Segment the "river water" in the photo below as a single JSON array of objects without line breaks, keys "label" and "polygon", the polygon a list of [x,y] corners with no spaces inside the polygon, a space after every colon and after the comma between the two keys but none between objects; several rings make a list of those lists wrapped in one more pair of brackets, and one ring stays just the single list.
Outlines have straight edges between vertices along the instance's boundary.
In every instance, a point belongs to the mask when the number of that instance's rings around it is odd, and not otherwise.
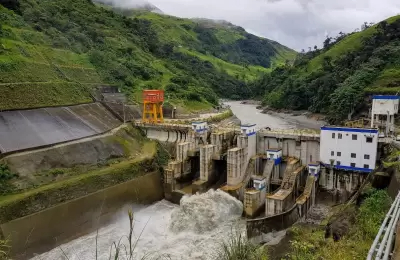
[{"label": "river water", "polygon": [[[133,205],[128,207],[133,210],[135,222],[133,234],[135,260],[147,255],[148,259],[162,258],[159,259],[182,260],[211,260],[218,259],[218,252],[222,243],[238,233],[245,233],[245,224],[241,216],[243,206],[241,202],[221,191],[211,191],[204,194],[184,197],[179,206],[164,200],[148,206]],[[96,236],[97,238],[97,250],[98,260],[109,259],[110,253],[113,243],[124,245],[129,249],[127,238],[129,231],[129,220],[126,208],[117,214],[113,222],[93,233],[83,236],[50,251],[32,258],[36,260],[81,260],[96,259]],[[238,102],[226,102],[231,108],[234,114],[244,123],[256,123],[258,128],[267,127],[282,129],[307,128],[319,128],[323,123],[309,119],[304,116],[295,116],[283,114],[270,115],[264,114],[253,105],[245,105]],[[111,255],[116,254],[113,248]],[[125,249],[120,254],[125,255]],[[129,259],[123,256],[119,259]]]},{"label": "river water", "polygon": [[303,115],[295,115],[280,113],[263,114],[262,111],[256,108],[256,105],[248,104],[242,104],[238,101],[231,101],[229,102],[224,102],[224,104],[229,105],[232,111],[241,122],[243,124],[249,123],[253,124],[257,124],[257,128],[262,128],[269,127],[272,129],[318,129],[326,123],[322,121],[317,121],[313,119],[308,118]]}]

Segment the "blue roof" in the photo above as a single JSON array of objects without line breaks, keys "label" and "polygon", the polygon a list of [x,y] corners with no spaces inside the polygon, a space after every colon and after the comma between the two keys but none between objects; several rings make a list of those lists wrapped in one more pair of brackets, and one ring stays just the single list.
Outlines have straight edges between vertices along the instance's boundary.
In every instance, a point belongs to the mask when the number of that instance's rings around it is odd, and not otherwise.
[{"label": "blue roof", "polygon": [[192,122],[192,124],[201,124],[206,122],[204,121],[200,121],[196,122]]},{"label": "blue roof", "polygon": [[325,130],[326,131],[337,131],[348,132],[365,133],[378,133],[378,129],[373,129],[361,128],[357,128],[339,127],[329,127],[323,126],[322,128],[321,126],[321,131]]},{"label": "blue roof", "polygon": [[375,95],[374,94],[373,99],[384,99],[388,100],[386,99],[393,100],[400,99],[400,96],[390,95]]},{"label": "blue roof", "polygon": [[266,151],[274,152],[278,152],[282,150],[283,149],[267,149]]},{"label": "blue roof", "polygon": [[308,166],[319,166],[319,164],[315,163],[309,163]]}]

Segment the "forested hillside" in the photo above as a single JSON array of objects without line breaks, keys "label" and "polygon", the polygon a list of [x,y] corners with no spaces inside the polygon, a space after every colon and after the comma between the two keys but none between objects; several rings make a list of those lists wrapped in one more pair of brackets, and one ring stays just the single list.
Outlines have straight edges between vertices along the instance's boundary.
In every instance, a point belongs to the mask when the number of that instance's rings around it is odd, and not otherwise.
[{"label": "forested hillside", "polygon": [[0,0],[0,86],[2,94],[0,98],[0,110],[74,104],[90,102],[92,89],[98,85],[107,84],[119,86],[132,102],[140,102],[140,91],[145,88],[166,90],[170,101],[190,108],[201,108],[216,104],[218,97],[239,98],[251,97],[253,94],[249,84],[264,73],[294,58],[295,52],[275,42],[249,34],[237,26],[184,19],[147,12],[118,12],[106,6],[100,6],[88,0]]},{"label": "forested hillside", "polygon": [[330,37],[325,40],[323,50],[315,47],[307,52],[303,51],[297,58],[294,65],[275,69],[272,73],[267,74],[252,87],[258,91],[259,95],[265,95],[264,103],[274,108],[283,108],[297,110],[307,109],[313,112],[324,113],[328,114],[331,122],[336,123],[346,118],[348,114],[366,111],[369,94],[395,94],[400,91],[400,15],[383,21],[376,25],[365,23],[361,31],[348,34],[341,33],[335,38]]}]

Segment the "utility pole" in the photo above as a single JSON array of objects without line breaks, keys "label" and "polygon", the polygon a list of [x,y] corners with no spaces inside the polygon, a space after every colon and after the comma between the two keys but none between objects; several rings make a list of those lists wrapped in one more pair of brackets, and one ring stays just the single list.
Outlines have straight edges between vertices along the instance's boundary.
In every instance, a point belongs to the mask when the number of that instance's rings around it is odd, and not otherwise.
[{"label": "utility pole", "polygon": [[126,123],[125,112],[125,105],[122,101],[123,111],[123,123],[125,124]]}]

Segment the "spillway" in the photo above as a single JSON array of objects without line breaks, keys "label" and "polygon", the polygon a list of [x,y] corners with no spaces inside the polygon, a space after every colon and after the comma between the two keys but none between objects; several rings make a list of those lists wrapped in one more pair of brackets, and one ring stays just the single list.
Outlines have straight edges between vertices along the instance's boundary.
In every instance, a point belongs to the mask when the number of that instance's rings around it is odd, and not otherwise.
[{"label": "spillway", "polygon": [[[223,241],[227,241],[231,235],[245,232],[245,223],[241,216],[243,206],[240,201],[221,191],[210,190],[206,193],[183,198],[180,207],[164,200],[149,206],[142,206],[134,205],[129,207],[133,209],[135,222],[134,229],[134,242],[138,241],[134,251],[135,259],[141,259],[145,255],[151,259],[158,257],[165,257],[160,259],[183,260],[206,260],[217,259],[218,252]],[[96,234],[97,236],[98,259],[109,259],[110,251],[113,242],[119,243],[120,238],[122,243],[129,248],[126,237],[129,232],[129,220],[126,209],[116,215],[114,222],[98,230],[98,236],[95,232],[79,238],[31,259],[40,260],[63,260],[96,259]],[[112,256],[116,249],[112,249]],[[121,255],[126,254],[123,249]],[[121,259],[126,259],[123,255]]]}]

